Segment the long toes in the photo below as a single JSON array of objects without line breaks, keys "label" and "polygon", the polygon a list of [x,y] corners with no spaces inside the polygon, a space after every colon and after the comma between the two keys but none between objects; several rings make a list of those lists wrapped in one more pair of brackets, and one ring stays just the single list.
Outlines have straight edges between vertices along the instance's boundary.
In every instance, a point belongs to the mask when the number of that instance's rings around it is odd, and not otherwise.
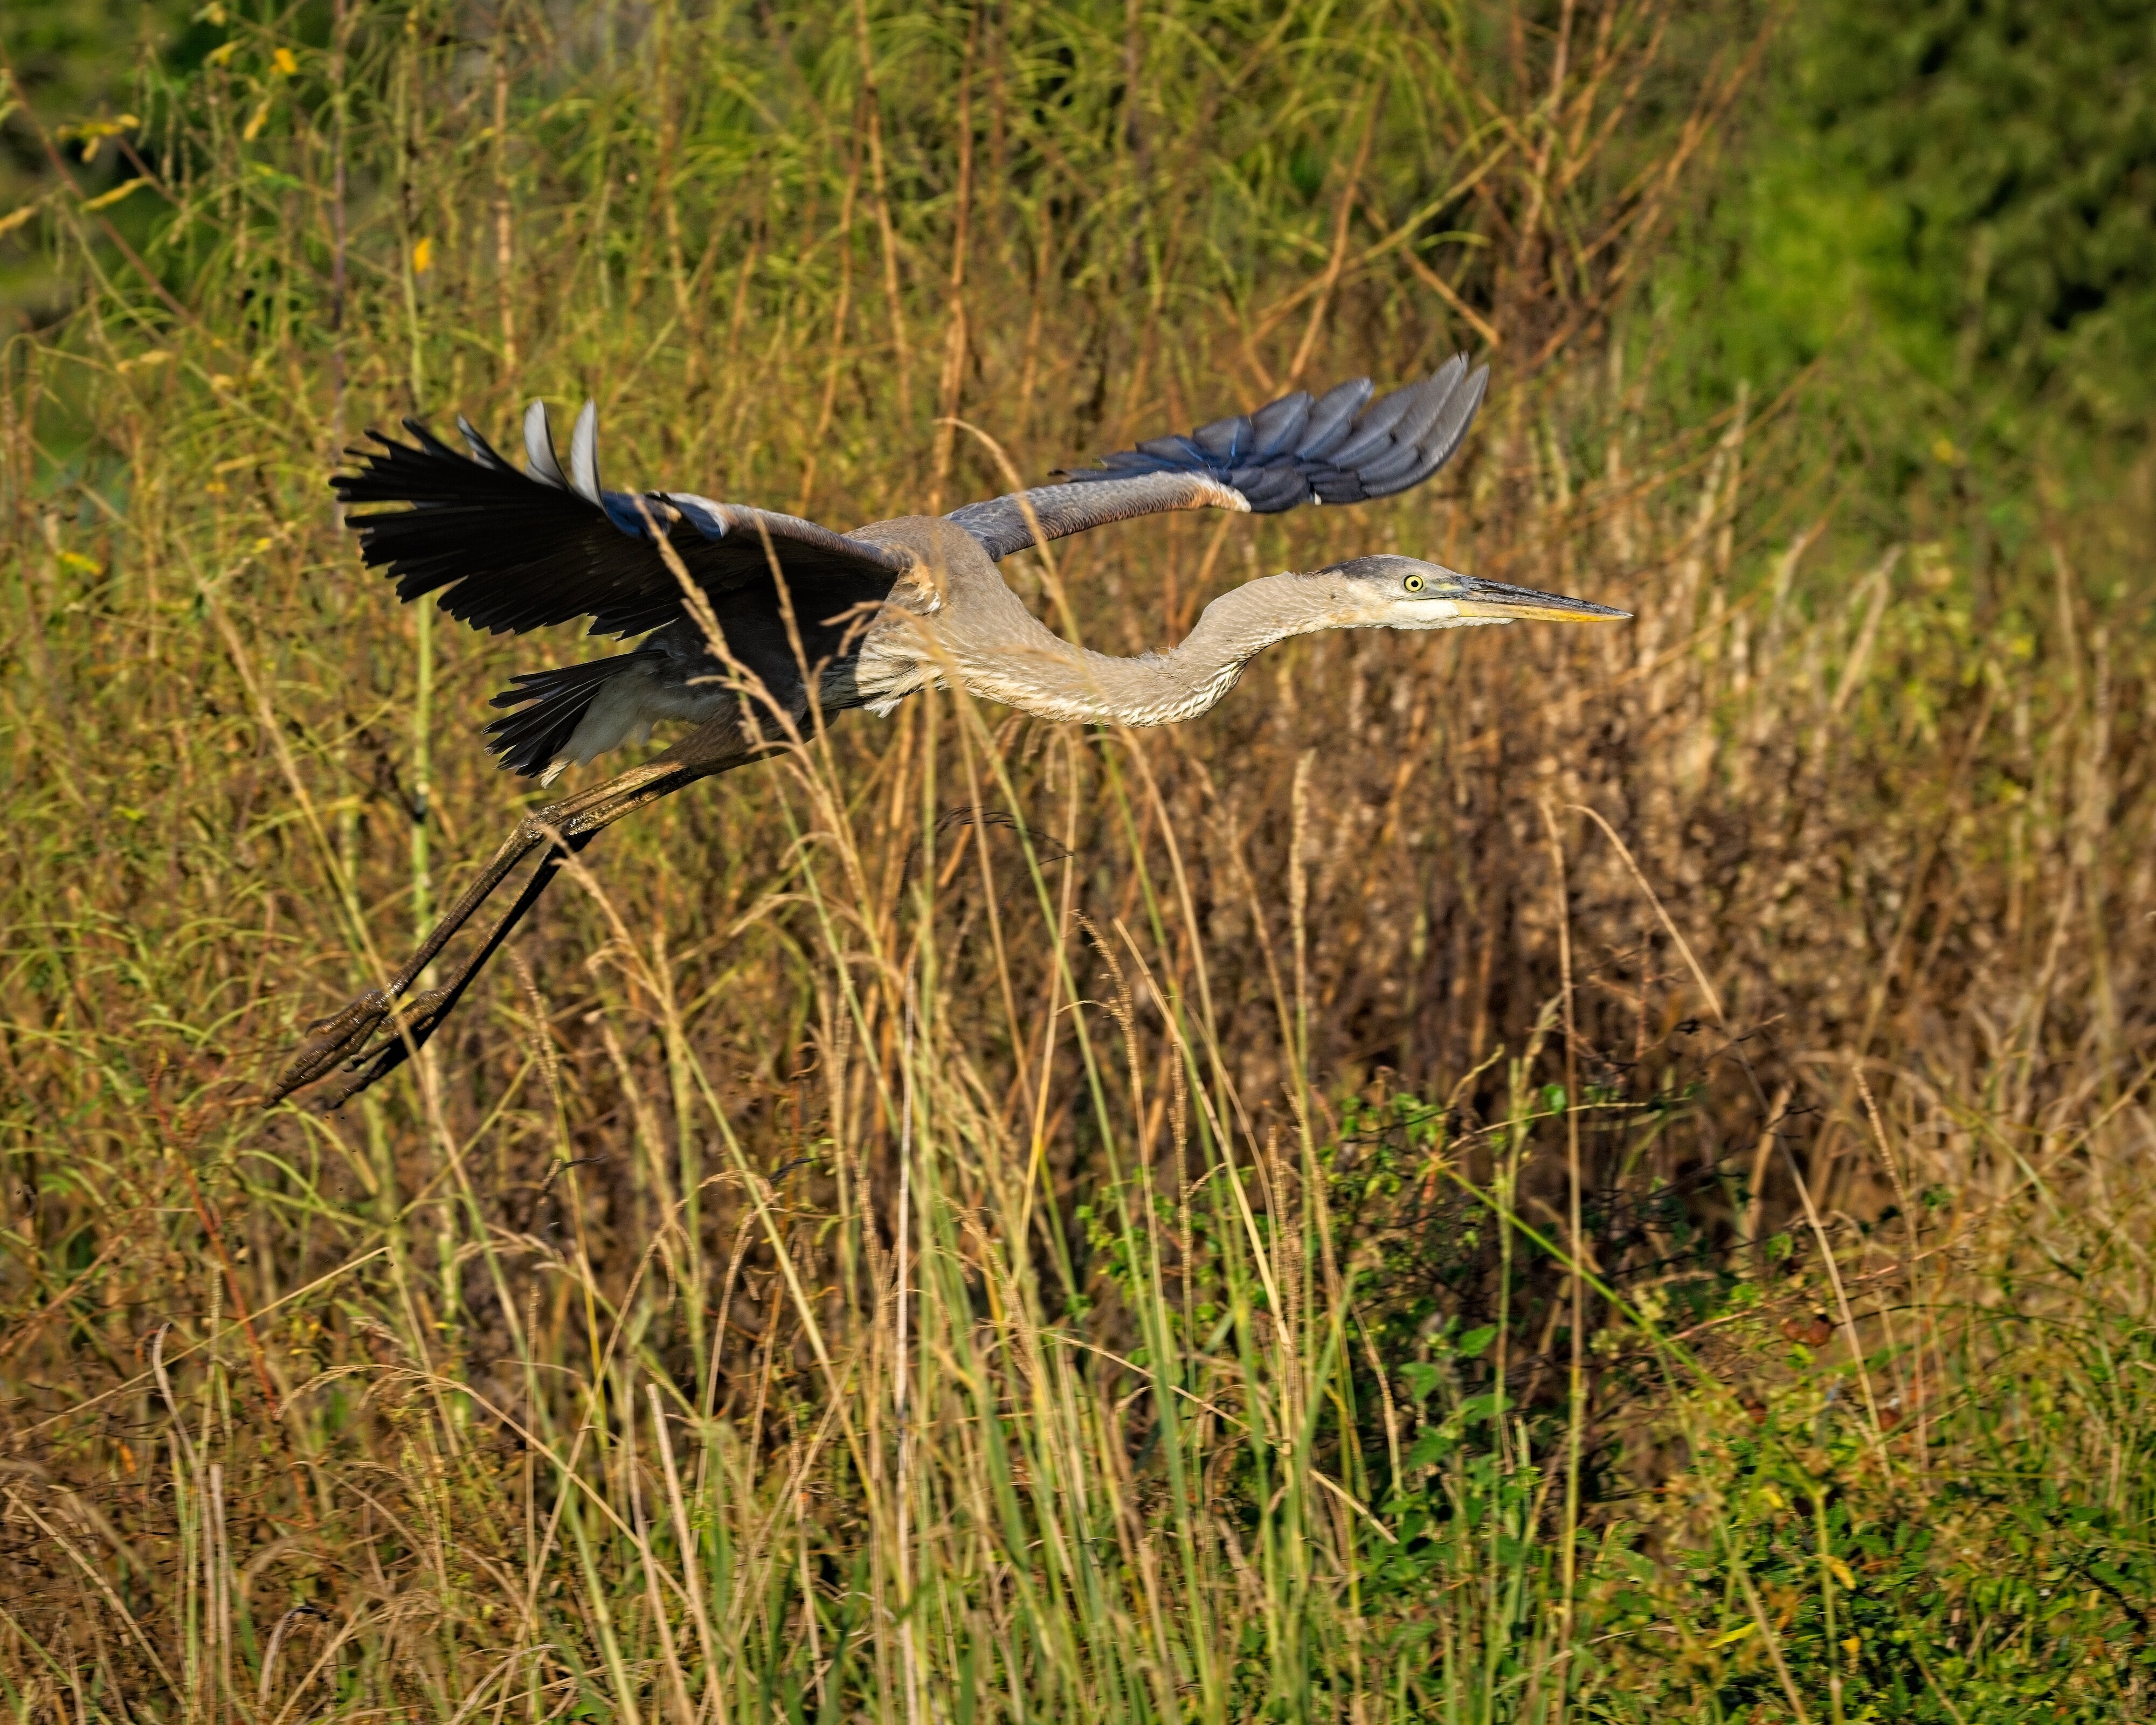
[{"label": "long toes", "polygon": [[369,1031],[388,1010],[389,997],[379,988],[367,991],[333,1014],[308,1024],[305,1032],[311,1040],[338,1035],[349,1037],[355,1027],[363,1025]]},{"label": "long toes", "polygon": [[437,988],[411,994],[395,1003],[393,1013],[377,1015],[377,1039],[372,1045],[351,1053],[350,1063],[354,1068],[393,1048],[403,1049],[408,1034],[414,1045],[424,1043],[444,1016],[452,998],[449,990]]},{"label": "long toes", "polygon": [[389,999],[378,988],[361,995],[336,1013],[308,1025],[308,1038],[278,1078],[268,1099],[272,1104],[318,1080],[366,1043],[389,1011]]},{"label": "long toes", "polygon": [[344,1104],[384,1076],[402,1058],[401,1045],[394,1045],[377,1051],[371,1059],[353,1061],[349,1068],[312,1098],[308,1105],[320,1114],[331,1114],[342,1107]]},{"label": "long toes", "polygon": [[345,1058],[345,1073],[318,1096],[314,1105],[323,1113],[332,1112],[403,1064],[413,1048],[424,1044],[454,1002],[450,989],[434,989],[414,994],[398,1003],[393,1019],[382,1026],[380,1036]]},{"label": "long toes", "polygon": [[408,997],[398,1005],[398,1018],[416,1039],[421,1039],[432,1032],[452,1001],[452,992],[446,988],[424,991]]}]

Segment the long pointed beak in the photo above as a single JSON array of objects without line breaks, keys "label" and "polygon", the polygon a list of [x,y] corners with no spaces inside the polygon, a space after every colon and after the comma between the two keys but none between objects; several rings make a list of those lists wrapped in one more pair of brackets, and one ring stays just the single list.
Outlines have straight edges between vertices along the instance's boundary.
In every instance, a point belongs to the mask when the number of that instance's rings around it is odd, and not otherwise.
[{"label": "long pointed beak", "polygon": [[1453,599],[1460,615],[1502,620],[1535,620],[1563,622],[1583,622],[1627,619],[1632,614],[1596,603],[1473,578],[1464,578],[1465,591],[1444,595]]}]

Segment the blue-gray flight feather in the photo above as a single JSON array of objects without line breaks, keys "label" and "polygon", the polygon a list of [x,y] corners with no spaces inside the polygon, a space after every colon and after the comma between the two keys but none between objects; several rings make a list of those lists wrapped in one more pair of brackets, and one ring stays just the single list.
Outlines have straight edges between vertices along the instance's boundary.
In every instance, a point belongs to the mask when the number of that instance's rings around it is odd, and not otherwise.
[{"label": "blue-gray flight feather", "polygon": [[1215,420],[1188,434],[1152,439],[1060,476],[1065,482],[967,506],[948,517],[975,536],[994,557],[1110,521],[1176,509],[1218,506],[1272,514],[1306,503],[1347,504],[1391,495],[1428,479],[1457,450],[1483,398],[1488,372],[1456,355],[1431,377],[1373,401],[1368,378],[1342,383],[1316,399],[1299,390],[1246,415]]}]

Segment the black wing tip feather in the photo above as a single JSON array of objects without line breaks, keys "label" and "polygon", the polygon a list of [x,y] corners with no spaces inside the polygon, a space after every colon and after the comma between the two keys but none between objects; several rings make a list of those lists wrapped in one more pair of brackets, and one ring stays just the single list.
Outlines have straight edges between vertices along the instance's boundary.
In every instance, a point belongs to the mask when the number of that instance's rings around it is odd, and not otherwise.
[{"label": "black wing tip feather", "polygon": [[591,552],[577,550],[577,542],[602,519],[625,537],[645,537],[642,519],[632,499],[612,495],[596,505],[573,489],[557,486],[506,461],[465,420],[457,422],[472,454],[456,449],[416,417],[401,421],[409,442],[369,425],[363,435],[372,443],[346,450],[352,468],[331,475],[329,483],[338,502],[368,511],[346,517],[359,540],[362,563],[384,572],[407,603],[439,590],[440,608],[456,620],[496,633],[513,632],[588,614],[599,617],[602,632],[639,633],[671,620],[680,603],[670,589],[656,599],[617,591],[622,582],[603,576],[588,599],[570,589],[591,586]]},{"label": "black wing tip feather", "polygon": [[1487,384],[1487,365],[1470,371],[1466,355],[1456,355],[1430,377],[1371,401],[1373,389],[1368,377],[1348,380],[1314,399],[1306,391],[1294,391],[1249,413],[1217,420],[1186,434],[1154,439],[1103,458],[1094,466],[1059,473],[1069,484],[1106,481],[1165,471],[1200,472],[1243,495],[1253,513],[1281,512],[1306,502],[1342,505],[1393,495],[1427,480],[1455,453],[1478,411]]},{"label": "black wing tip feather", "polygon": [[[342,454],[356,470],[332,472],[326,482],[342,501],[397,501],[425,504],[440,501],[447,487],[480,486],[490,499],[533,490],[556,495],[558,489],[520,470],[505,458],[460,414],[455,422],[471,453],[458,451],[417,417],[404,417],[400,425],[413,441],[405,442],[370,424],[362,434],[378,447],[348,446]],[[350,496],[354,492],[377,492],[378,495]]]},{"label": "black wing tip feather", "polygon": [[792,573],[839,571],[857,580],[872,573],[885,584],[910,565],[903,554],[783,516],[655,491],[630,495],[599,487],[595,409],[588,402],[578,418],[567,477],[547,471],[556,461],[542,407],[526,411],[523,442],[528,469],[506,459],[465,419],[457,420],[468,455],[414,418],[402,422],[410,442],[369,427],[367,444],[346,451],[352,465],[328,480],[339,503],[367,509],[345,518],[360,540],[362,562],[385,572],[405,602],[439,591],[440,608],[456,620],[496,633],[516,632],[590,617],[592,634],[639,635],[680,617],[683,598],[670,565],[652,551],[658,535],[675,542],[708,593],[766,580],[770,565],[767,533]]}]

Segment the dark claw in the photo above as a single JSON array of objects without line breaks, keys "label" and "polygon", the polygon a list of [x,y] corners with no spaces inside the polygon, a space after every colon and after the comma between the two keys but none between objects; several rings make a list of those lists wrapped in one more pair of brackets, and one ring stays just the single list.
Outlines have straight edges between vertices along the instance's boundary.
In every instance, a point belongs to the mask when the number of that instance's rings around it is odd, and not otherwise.
[{"label": "dark claw", "polygon": [[308,1039],[273,1086],[268,1100],[273,1104],[318,1080],[367,1041],[388,1013],[390,1001],[382,991],[374,988],[358,997],[338,1012],[307,1026]]},{"label": "dark claw", "polygon": [[375,1058],[357,1070],[347,1071],[310,1101],[310,1105],[318,1114],[335,1113],[355,1096],[370,1086],[394,1066],[386,1057],[393,1055],[400,1060],[403,1055],[400,1043],[381,1050]]},{"label": "dark claw", "polygon": [[388,1033],[380,1040],[352,1054],[345,1063],[346,1075],[320,1096],[315,1105],[320,1112],[332,1112],[403,1064],[414,1049],[424,1045],[455,1002],[457,990],[446,988],[425,991],[398,1004],[396,1021],[388,1027]]}]

